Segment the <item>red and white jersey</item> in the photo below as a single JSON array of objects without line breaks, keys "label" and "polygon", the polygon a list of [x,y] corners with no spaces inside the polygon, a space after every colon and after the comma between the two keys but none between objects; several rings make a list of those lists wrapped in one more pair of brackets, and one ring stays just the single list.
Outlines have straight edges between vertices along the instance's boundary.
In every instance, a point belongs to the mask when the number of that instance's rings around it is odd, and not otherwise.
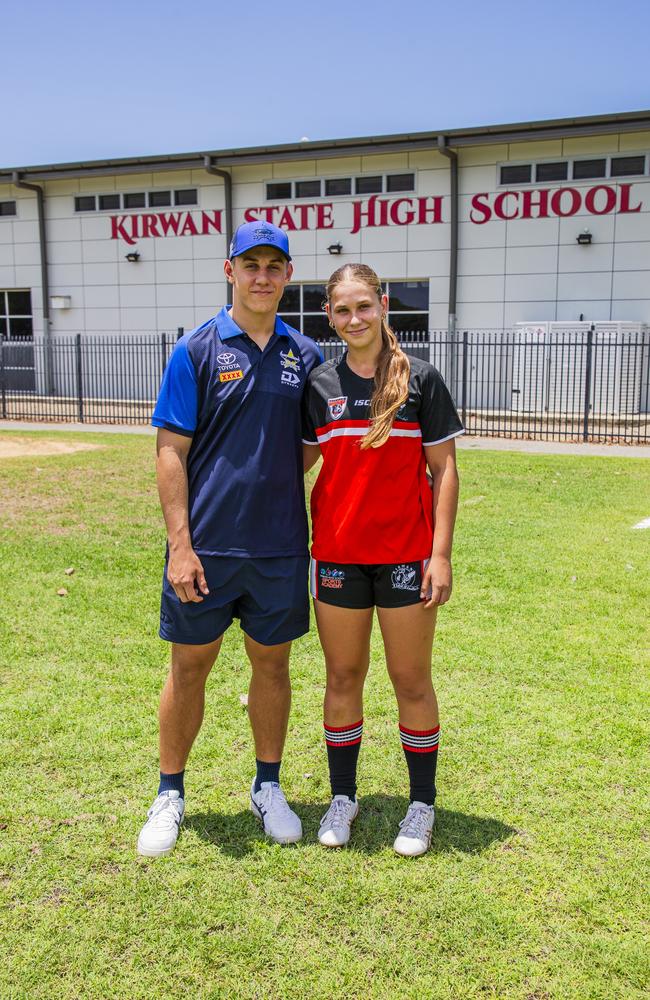
[{"label": "red and white jersey", "polygon": [[450,395],[439,372],[428,363],[410,356],[409,396],[396,415],[388,440],[379,448],[360,449],[360,442],[369,429],[369,409],[375,380],[362,378],[351,371],[344,355],[320,365],[310,373],[303,401],[303,443],[320,445],[323,464],[311,497],[313,558],[332,562],[370,564],[410,562],[430,557],[433,538],[432,490],[427,479],[423,446],[439,444],[463,433],[463,428]]}]

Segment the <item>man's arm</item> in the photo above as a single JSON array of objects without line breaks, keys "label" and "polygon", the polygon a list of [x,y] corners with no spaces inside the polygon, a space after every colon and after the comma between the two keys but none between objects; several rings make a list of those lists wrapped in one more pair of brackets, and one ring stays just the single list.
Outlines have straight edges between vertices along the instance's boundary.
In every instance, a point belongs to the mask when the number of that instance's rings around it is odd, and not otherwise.
[{"label": "man's arm", "polygon": [[156,465],[158,489],[167,531],[169,554],[167,577],[179,599],[184,603],[204,601],[201,594],[209,594],[202,564],[193,549],[189,527],[187,458],[192,441],[190,437],[159,428],[157,436],[157,461]]},{"label": "man's arm", "polygon": [[459,483],[455,455],[455,441],[452,439],[437,445],[424,446],[426,460],[433,479],[433,499],[434,537],[431,558],[423,578],[421,596],[425,601],[425,608],[444,604],[450,599],[452,588],[452,575],[451,556],[454,527],[458,502]]}]

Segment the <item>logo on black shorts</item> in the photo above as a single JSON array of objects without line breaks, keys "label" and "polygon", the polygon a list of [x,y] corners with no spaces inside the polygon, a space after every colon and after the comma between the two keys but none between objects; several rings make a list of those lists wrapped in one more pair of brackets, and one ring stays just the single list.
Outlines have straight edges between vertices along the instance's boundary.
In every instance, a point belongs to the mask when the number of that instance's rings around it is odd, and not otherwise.
[{"label": "logo on black shorts", "polygon": [[339,397],[328,399],[328,407],[331,415],[334,420],[338,420],[343,415],[348,397],[346,396]]},{"label": "logo on black shorts", "polygon": [[326,567],[321,567],[319,573],[320,578],[319,582],[322,587],[334,589],[342,589],[345,577],[345,572],[334,568]]},{"label": "logo on black shorts", "polygon": [[400,590],[416,591],[420,589],[417,581],[415,568],[411,565],[405,564],[400,564],[394,568],[391,575],[392,585],[393,589]]}]

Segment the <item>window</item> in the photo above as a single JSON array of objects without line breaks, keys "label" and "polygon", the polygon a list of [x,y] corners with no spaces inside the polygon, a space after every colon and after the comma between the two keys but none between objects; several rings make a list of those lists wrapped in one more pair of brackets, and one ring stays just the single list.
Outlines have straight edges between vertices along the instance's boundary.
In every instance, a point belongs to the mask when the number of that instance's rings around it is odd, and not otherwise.
[{"label": "window", "polygon": [[324,312],[322,306],[325,299],[325,284],[290,284],[286,288],[279,306],[279,314],[286,323],[315,340],[329,340],[332,333],[329,328],[327,317]]},{"label": "window", "polygon": [[416,332],[423,332],[428,333],[429,325],[429,280],[414,280],[412,281],[391,281],[385,282],[386,291],[389,297],[389,309],[388,318],[389,324],[396,334]]},{"label": "window", "polygon": [[568,161],[558,162],[539,163],[536,167],[536,182],[544,182],[564,180],[568,179]]},{"label": "window", "polygon": [[16,207],[16,201],[0,201],[0,216],[14,216],[17,214]]},{"label": "window", "polygon": [[615,177],[645,174],[645,155],[636,155],[634,156],[616,157],[611,159],[610,176]]},{"label": "window", "polygon": [[415,184],[415,175],[412,173],[400,174],[388,175],[386,179],[386,191],[390,193],[394,192],[413,191]]},{"label": "window", "polygon": [[0,294],[0,335],[2,340],[14,341],[33,341],[32,311],[31,306],[31,294],[29,290],[2,290]]},{"label": "window", "polygon": [[352,191],[352,182],[351,178],[339,178],[335,179],[325,179],[325,191],[326,195],[331,196],[349,195]]},{"label": "window", "polygon": [[573,179],[588,179],[606,177],[606,168],[607,162],[605,158],[600,159],[578,160],[573,162]]},{"label": "window", "polygon": [[99,195],[99,210],[120,210],[120,194],[111,194],[109,195]]},{"label": "window", "polygon": [[383,188],[383,178],[380,174],[376,176],[357,177],[355,180],[355,193],[360,194],[364,194],[381,193]]},{"label": "window", "polygon": [[149,207],[165,207],[171,205],[171,191],[155,191],[149,193],[148,200]]},{"label": "window", "polygon": [[96,211],[96,199],[94,195],[92,196],[75,196],[74,202],[75,206],[75,211],[77,212]]},{"label": "window", "polygon": [[272,182],[266,184],[266,195],[267,199],[275,199],[292,198],[292,182]]},{"label": "window", "polygon": [[196,205],[198,202],[197,193],[197,189],[183,189],[174,191],[174,204],[177,206]]},{"label": "window", "polygon": [[146,198],[143,192],[137,193],[128,193],[123,195],[123,205],[124,209],[144,208],[146,204]]},{"label": "window", "polygon": [[500,184],[507,184],[530,183],[531,179],[532,167],[530,163],[523,165],[505,165],[500,167]]},{"label": "window", "polygon": [[320,179],[315,180],[297,181],[295,184],[295,198],[317,197],[321,197],[321,183]]}]

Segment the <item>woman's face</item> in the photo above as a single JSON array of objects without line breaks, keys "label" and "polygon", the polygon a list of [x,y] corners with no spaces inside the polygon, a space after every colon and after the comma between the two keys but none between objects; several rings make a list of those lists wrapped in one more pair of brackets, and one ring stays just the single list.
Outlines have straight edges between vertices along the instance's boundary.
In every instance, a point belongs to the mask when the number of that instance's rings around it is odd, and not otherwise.
[{"label": "woman's face", "polygon": [[381,320],[386,311],[388,300],[386,294],[379,299],[374,289],[362,281],[350,279],[339,282],[335,287],[331,300],[326,306],[326,312],[338,335],[351,349],[360,350],[375,346],[381,347]]}]

